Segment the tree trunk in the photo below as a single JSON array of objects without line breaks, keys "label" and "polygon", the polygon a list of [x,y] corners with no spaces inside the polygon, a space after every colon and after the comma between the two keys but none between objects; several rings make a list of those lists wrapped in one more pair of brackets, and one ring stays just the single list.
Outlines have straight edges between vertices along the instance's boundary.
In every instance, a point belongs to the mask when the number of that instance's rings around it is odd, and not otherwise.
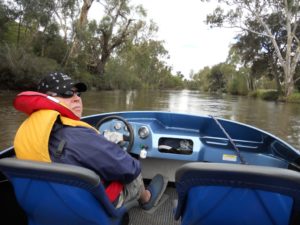
[{"label": "tree trunk", "polygon": [[252,91],[255,89],[254,84],[254,80],[252,75],[250,74],[246,76],[247,84],[248,84],[248,88],[251,92]]},{"label": "tree trunk", "polygon": [[287,83],[284,85],[286,85],[285,94],[286,97],[292,94],[294,90],[294,83],[293,76],[289,75],[287,75],[285,76],[289,79],[287,79]]},{"label": "tree trunk", "polygon": [[80,41],[77,34],[78,31],[83,29],[87,22],[87,16],[90,8],[93,2],[93,0],[84,0],[83,3],[83,5],[81,9],[79,20],[77,24],[76,31],[74,32],[73,41],[71,45],[70,49],[67,53],[64,60],[63,61],[63,67],[67,65],[70,59],[70,58],[74,58],[76,56]]},{"label": "tree trunk", "polygon": [[[274,75],[275,80],[276,84],[276,88],[279,94],[282,94],[282,88],[281,86],[279,74],[277,66],[273,63],[271,63],[270,68],[271,66],[271,71]],[[271,59],[270,60],[271,62]]]},{"label": "tree trunk", "polygon": [[97,73],[101,78],[102,76],[103,75],[105,71],[104,66],[105,68],[105,63],[103,63],[100,59],[97,63],[97,69],[96,67],[97,71]]}]

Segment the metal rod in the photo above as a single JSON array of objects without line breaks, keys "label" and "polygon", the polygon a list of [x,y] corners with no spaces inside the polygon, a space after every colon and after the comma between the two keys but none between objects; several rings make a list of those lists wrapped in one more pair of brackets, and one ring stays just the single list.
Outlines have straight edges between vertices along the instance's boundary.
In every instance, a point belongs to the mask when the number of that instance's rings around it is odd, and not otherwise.
[{"label": "metal rod", "polygon": [[239,149],[238,148],[235,144],[231,137],[229,135],[224,128],[220,123],[214,116],[210,115],[209,115],[216,123],[220,128],[228,139],[232,145],[236,152],[242,164],[246,164],[246,162],[242,156]]}]

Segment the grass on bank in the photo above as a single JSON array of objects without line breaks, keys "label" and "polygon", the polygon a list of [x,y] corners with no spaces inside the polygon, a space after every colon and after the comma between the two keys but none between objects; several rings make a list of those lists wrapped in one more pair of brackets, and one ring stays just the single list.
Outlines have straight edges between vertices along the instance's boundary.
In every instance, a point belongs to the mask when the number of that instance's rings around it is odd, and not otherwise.
[{"label": "grass on bank", "polygon": [[259,89],[250,93],[249,95],[253,97],[258,98],[269,101],[280,101],[292,103],[300,103],[300,93],[298,92],[296,92],[287,97],[282,97],[277,90],[273,89]]},{"label": "grass on bank", "polygon": [[253,97],[258,98],[269,101],[277,101],[279,98],[279,94],[277,90],[273,89],[260,89],[256,90],[250,93],[249,95]]},{"label": "grass on bank", "polygon": [[297,93],[294,93],[287,97],[285,99],[286,102],[295,103],[300,103],[300,93],[299,92],[295,92]]}]

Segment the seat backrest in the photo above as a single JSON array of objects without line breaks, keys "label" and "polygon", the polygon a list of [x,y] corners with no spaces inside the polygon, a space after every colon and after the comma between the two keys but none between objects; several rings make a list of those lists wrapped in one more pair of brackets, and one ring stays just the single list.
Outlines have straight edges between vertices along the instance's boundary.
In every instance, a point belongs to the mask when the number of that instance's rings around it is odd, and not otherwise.
[{"label": "seat backrest", "polygon": [[127,207],[115,208],[106,195],[105,190],[98,175],[94,172],[88,169],[77,166],[57,163],[47,163],[24,160],[19,160],[15,158],[4,158],[0,160],[0,169],[12,183],[14,188],[15,194],[20,205],[27,214],[29,225],[69,225],[74,224],[78,225],[107,224],[121,224],[122,220],[128,209]]},{"label": "seat backrest", "polygon": [[220,224],[225,225],[239,224],[248,225],[293,225],[300,224],[300,173],[286,169],[260,166],[243,165],[239,164],[211,163],[187,163],[178,169],[175,176],[176,188],[178,195],[178,203],[175,215],[175,219],[180,219],[183,225],[191,224],[212,225],[216,225]]}]

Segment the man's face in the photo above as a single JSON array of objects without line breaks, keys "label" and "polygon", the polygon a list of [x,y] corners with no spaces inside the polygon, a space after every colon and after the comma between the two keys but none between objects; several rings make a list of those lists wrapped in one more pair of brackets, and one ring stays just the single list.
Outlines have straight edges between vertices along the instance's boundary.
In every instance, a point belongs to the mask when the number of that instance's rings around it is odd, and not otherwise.
[{"label": "man's face", "polygon": [[69,108],[74,114],[80,118],[82,116],[83,106],[82,102],[81,97],[76,94],[76,92],[74,92],[73,96],[68,98],[58,97],[54,97]]}]

